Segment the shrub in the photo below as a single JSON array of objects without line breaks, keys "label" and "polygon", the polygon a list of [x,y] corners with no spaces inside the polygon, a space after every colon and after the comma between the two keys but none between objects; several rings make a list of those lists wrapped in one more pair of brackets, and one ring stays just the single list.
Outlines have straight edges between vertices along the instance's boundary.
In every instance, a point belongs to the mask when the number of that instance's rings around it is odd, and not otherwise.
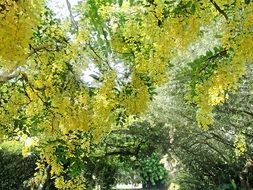
[{"label": "shrub", "polygon": [[1,167],[0,174],[0,189],[3,190],[21,190],[25,189],[23,183],[25,181],[32,177],[35,171],[36,164],[35,166],[36,159],[35,156],[33,156],[23,157],[21,153],[22,145],[18,142],[14,141],[11,141],[0,144],[0,169]]}]

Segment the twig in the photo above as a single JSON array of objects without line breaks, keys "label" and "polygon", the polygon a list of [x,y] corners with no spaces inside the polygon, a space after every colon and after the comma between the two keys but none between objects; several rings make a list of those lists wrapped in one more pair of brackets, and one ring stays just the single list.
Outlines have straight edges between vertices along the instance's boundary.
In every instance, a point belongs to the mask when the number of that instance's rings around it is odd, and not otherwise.
[{"label": "twig", "polygon": [[217,53],[217,54],[214,55],[208,58],[207,60],[212,60],[217,58],[220,57],[227,55],[227,50],[226,49],[222,51]]},{"label": "twig", "polygon": [[19,67],[18,65],[16,66],[12,69],[10,71],[4,72],[4,73],[0,75],[0,83],[2,83],[10,80],[17,77],[18,76],[19,76],[18,66]]},{"label": "twig", "polygon": [[98,54],[95,49],[94,49],[90,43],[89,42],[89,46],[92,51],[96,56],[98,58],[107,65],[110,70],[113,70],[111,66],[110,65],[107,60],[105,60],[100,56]]},{"label": "twig", "polygon": [[[226,55],[227,55],[227,50],[226,49],[222,51],[217,53],[217,54],[214,55],[206,59],[205,62],[207,61],[211,61],[216,59],[220,57],[222,57]],[[210,65],[206,64],[201,68],[199,68],[201,69],[197,72],[200,73],[206,69],[206,68]]]},{"label": "twig", "polygon": [[229,19],[227,15],[224,11],[225,10],[222,10],[214,0],[210,0],[210,1],[214,6],[219,13],[223,15],[226,20],[228,21]]},{"label": "twig", "polygon": [[69,1],[70,0],[66,0],[66,2],[68,9],[72,24],[73,25],[75,30],[78,31],[78,26],[74,18],[72,11],[71,5]]}]

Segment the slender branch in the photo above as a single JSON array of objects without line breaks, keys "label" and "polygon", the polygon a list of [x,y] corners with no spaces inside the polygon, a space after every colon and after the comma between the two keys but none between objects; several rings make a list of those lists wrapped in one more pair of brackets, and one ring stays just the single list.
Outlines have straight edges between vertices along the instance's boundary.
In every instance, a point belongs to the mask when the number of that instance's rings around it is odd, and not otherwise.
[{"label": "slender branch", "polygon": [[221,158],[222,156],[222,158],[225,162],[229,162],[229,160],[225,157],[223,152],[222,152],[218,149],[213,146],[206,141],[206,142],[203,143],[205,144],[212,149],[218,153]]},{"label": "slender branch", "polygon": [[[1,74],[0,75],[0,83],[3,83],[15,78],[19,76],[20,74],[20,72],[21,68],[18,63],[16,66],[9,71],[4,72]],[[35,48],[30,45],[29,44],[30,48],[30,51],[27,56],[27,58],[28,58],[34,54],[36,54],[38,57],[38,52],[43,51],[41,50],[51,51],[48,48],[50,47],[47,45],[42,45],[38,47]]]},{"label": "slender branch", "polygon": [[[226,55],[227,55],[227,50],[226,49],[222,51],[217,53],[217,54],[214,55],[206,59],[205,61],[211,61],[216,59],[220,57],[222,57]],[[199,68],[201,69],[197,72],[200,73],[206,69],[209,65],[210,64],[206,64],[201,68]]]},{"label": "slender branch", "polygon": [[19,77],[20,72],[19,74],[18,67],[20,66],[15,66],[14,68],[9,71],[7,71],[1,74],[0,77],[0,83],[2,83],[17,77],[18,75]]},{"label": "slender branch", "polygon": [[26,88],[23,80],[22,82],[22,86],[24,90],[25,95],[27,96],[30,102],[32,102],[32,101],[26,90]]},{"label": "slender branch", "polygon": [[131,150],[118,150],[120,151],[108,152],[105,154],[105,157],[115,155],[125,156],[136,155],[136,153],[134,152],[129,151]]},{"label": "slender branch", "polygon": [[223,15],[226,20],[228,21],[229,19],[227,15],[224,11],[225,10],[222,10],[214,0],[210,0],[210,1],[219,13]]},{"label": "slender branch", "polygon": [[44,85],[42,88],[36,87],[29,81],[27,74],[26,74],[22,72],[23,73],[20,73],[22,77],[23,80],[28,84],[30,88],[34,91],[34,89],[39,91],[44,90],[45,90],[46,87]]},{"label": "slender branch", "polygon": [[44,170],[43,178],[42,179],[42,183],[38,186],[38,190],[45,190],[48,183],[50,179],[51,174],[50,176],[51,166],[49,165],[47,165]]},{"label": "slender branch", "polygon": [[223,56],[227,55],[227,51],[225,48],[223,51],[219,52],[216,54],[208,58],[207,60],[211,60],[215,59],[219,57],[223,57]]},{"label": "slender branch", "polygon": [[36,47],[34,47],[30,44],[29,46],[31,51],[29,53],[27,57],[28,57],[28,58],[34,54],[36,54],[41,51],[43,50],[50,51],[48,48],[50,48],[50,45],[43,45]]},{"label": "slender branch", "polygon": [[96,56],[96,57],[106,64],[110,70],[113,70],[111,66],[110,65],[107,60],[105,60],[100,56],[98,54],[95,49],[94,49],[90,43],[89,42],[89,46],[91,50]]},{"label": "slender branch", "polygon": [[78,31],[78,25],[74,18],[72,11],[71,5],[69,1],[70,0],[66,0],[66,2],[68,9],[72,24],[73,25],[75,30]]},{"label": "slender branch", "polygon": [[114,151],[110,152],[106,152],[104,156],[106,157],[114,155],[127,156],[132,156],[130,155],[137,156],[139,154],[142,144],[146,143],[142,141],[137,145],[138,146],[132,149],[127,149],[129,150],[122,148],[121,149]]},{"label": "slender branch", "polygon": [[244,113],[252,117],[253,117],[253,112],[246,110],[238,109],[231,107],[230,107],[227,109],[233,113],[236,113],[241,112],[239,113]]},{"label": "slender branch", "polygon": [[20,73],[13,73],[9,75],[7,74],[9,73],[4,73],[4,75],[0,76],[0,83],[3,83],[17,77],[19,74]]},{"label": "slender branch", "polygon": [[107,143],[107,147],[110,148],[112,148],[117,149],[115,148],[122,149],[126,149],[132,147],[136,146],[134,145],[136,144],[130,144],[123,146],[125,145],[120,145]]}]

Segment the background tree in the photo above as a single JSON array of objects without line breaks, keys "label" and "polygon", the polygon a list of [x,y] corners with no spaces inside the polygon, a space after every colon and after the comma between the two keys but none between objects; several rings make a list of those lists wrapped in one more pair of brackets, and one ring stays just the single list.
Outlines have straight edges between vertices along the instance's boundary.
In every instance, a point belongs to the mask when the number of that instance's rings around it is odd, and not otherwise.
[{"label": "background tree", "polygon": [[24,181],[29,181],[29,178],[31,178],[35,172],[35,167],[36,157],[32,155],[29,156],[25,158],[23,158],[22,153],[22,145],[19,143],[15,141],[11,141],[7,142],[1,143],[0,147],[0,165],[1,169],[0,176],[0,189],[13,190],[24,189],[28,189],[24,183]]},{"label": "background tree", "polygon": [[252,188],[252,152],[251,148],[252,140],[252,96],[251,98],[252,91],[251,84],[252,66],[247,68],[247,75],[242,79],[241,84],[242,84],[237,93],[229,93],[229,98],[223,105],[218,107],[214,110],[215,120],[213,124],[208,131],[204,131],[197,127],[197,123],[195,119],[195,106],[188,104],[184,101],[184,91],[188,88],[185,88],[182,82],[182,78],[178,78],[173,81],[173,84],[169,84],[160,91],[156,99],[151,105],[149,113],[149,117],[154,124],[166,126],[169,132],[170,140],[168,143],[168,159],[171,164],[176,161],[177,165],[171,168],[171,173],[176,166],[177,173],[173,175],[176,182],[179,183],[182,189],[248,189]]}]

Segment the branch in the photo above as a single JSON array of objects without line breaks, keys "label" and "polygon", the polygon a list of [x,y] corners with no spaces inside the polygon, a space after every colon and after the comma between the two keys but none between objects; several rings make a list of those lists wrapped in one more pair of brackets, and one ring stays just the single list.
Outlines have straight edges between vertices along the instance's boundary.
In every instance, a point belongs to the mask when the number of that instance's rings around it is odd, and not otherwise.
[{"label": "branch", "polygon": [[[217,54],[214,55],[206,59],[205,61],[211,61],[216,59],[220,57],[222,57],[226,55],[227,55],[227,50],[226,49],[222,51],[217,53]],[[206,64],[201,68],[200,69],[198,73],[200,73],[206,69],[209,65],[210,64]]]},{"label": "branch", "polygon": [[208,58],[207,60],[212,60],[217,58],[221,56],[222,57],[226,55],[227,55],[227,51],[225,48],[223,51],[219,52],[216,54]]},{"label": "branch", "polygon": [[116,151],[110,152],[106,152],[104,156],[105,156],[105,157],[114,155],[127,156],[132,156],[130,155],[135,156],[137,156],[139,154],[142,144],[146,143],[145,142],[141,142],[136,146],[138,147],[134,148],[131,150],[128,149],[128,150],[121,149]]},{"label": "branch", "polygon": [[134,152],[129,151],[131,150],[118,150],[120,151],[108,152],[105,154],[105,158],[107,156],[118,155],[123,156],[138,155]]},{"label": "branch", "polygon": [[224,153],[210,144],[208,142],[204,142],[204,144],[205,144],[209,147],[215,151],[220,155],[218,156],[221,156],[224,161],[228,163],[229,161],[224,155]]},{"label": "branch", "polygon": [[27,58],[28,58],[34,54],[36,54],[42,50],[51,51],[47,48],[50,48],[50,45],[42,45],[38,47],[34,47],[30,44],[29,43],[30,50],[31,50],[28,55]]},{"label": "branch", "polygon": [[73,25],[75,30],[78,31],[78,26],[74,18],[72,11],[71,5],[69,1],[70,0],[66,0],[66,2],[70,16],[72,25]]},{"label": "branch", "polygon": [[26,88],[24,82],[25,81],[22,81],[22,85],[25,95],[25,97],[26,95],[31,103],[32,101],[29,95],[26,90]]},{"label": "branch", "polygon": [[50,175],[51,167],[50,165],[47,165],[44,170],[44,172],[41,184],[39,185],[38,190],[45,190],[49,181],[50,181],[51,173]]},{"label": "branch", "polygon": [[[18,63],[16,66],[9,71],[4,72],[1,74],[0,75],[0,83],[4,83],[5,82],[15,78],[19,76],[20,74],[20,72],[21,68]],[[48,47],[50,46],[46,45],[43,45],[35,48],[30,45],[29,44],[30,48],[30,52],[28,54],[27,58],[28,58],[34,54],[36,54],[42,50],[47,50],[48,52]]]},{"label": "branch", "polygon": [[18,68],[20,66],[17,66],[15,67],[9,71],[5,72],[2,72],[4,73],[0,75],[0,83],[3,83],[7,81],[17,77],[20,74]]},{"label": "branch", "polygon": [[96,57],[106,64],[110,70],[113,70],[111,66],[110,65],[107,60],[105,60],[100,56],[98,54],[95,49],[94,49],[90,43],[89,42],[89,47],[96,56]]},{"label": "branch", "polygon": [[214,6],[219,13],[223,15],[226,20],[228,21],[229,19],[227,15],[224,11],[225,10],[222,10],[214,0],[210,0],[210,1]]},{"label": "branch", "polygon": [[252,117],[253,119],[253,112],[245,110],[233,108],[231,107],[227,107],[229,108],[227,109],[233,113],[240,113],[238,112],[244,113]]},{"label": "branch", "polygon": [[28,84],[30,88],[34,91],[34,89],[39,91],[44,90],[45,90],[46,87],[44,86],[40,88],[34,86],[29,80],[27,74],[26,74],[22,72],[23,73],[20,73],[22,77],[23,80]]},{"label": "branch", "polygon": [[114,149],[118,148],[121,149],[125,149],[135,146],[135,144],[124,145],[126,146],[122,145],[112,144],[107,143],[107,147],[110,148],[108,147],[112,148],[116,148]]}]

